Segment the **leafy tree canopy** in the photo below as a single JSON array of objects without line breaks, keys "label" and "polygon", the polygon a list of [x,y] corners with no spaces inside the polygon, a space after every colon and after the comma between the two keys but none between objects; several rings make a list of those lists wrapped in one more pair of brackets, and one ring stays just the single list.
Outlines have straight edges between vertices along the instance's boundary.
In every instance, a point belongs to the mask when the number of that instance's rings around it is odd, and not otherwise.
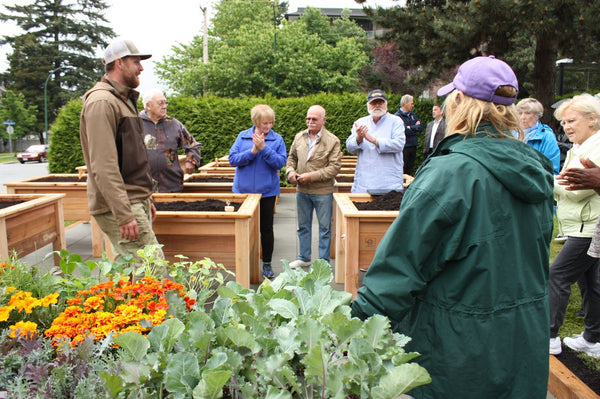
[{"label": "leafy tree canopy", "polygon": [[[369,9],[377,22],[391,30],[387,39],[396,43],[400,52],[405,55],[400,61],[403,68],[420,68],[418,73],[412,76],[413,81],[431,81],[448,69],[452,69],[473,56],[493,54],[509,63],[515,69],[521,85],[521,95],[535,96],[548,108],[554,102],[555,70],[556,61],[560,58],[573,58],[577,64],[596,61],[600,52],[599,46],[600,28],[596,16],[600,10],[600,0],[584,2],[576,0],[547,0],[533,1],[497,0],[408,0],[405,7]],[[544,117],[550,118],[549,111]],[[355,0],[360,4],[365,0]]]},{"label": "leafy tree canopy", "polygon": [[[10,138],[16,139],[28,134],[34,133],[34,128],[36,120],[37,107],[33,106],[26,107],[25,102],[25,98],[23,94],[17,94],[9,89],[0,100],[0,123],[8,120],[11,120],[16,123],[13,127],[14,131]],[[0,124],[0,137],[7,138],[9,137],[6,131],[6,125]]]},{"label": "leafy tree canopy", "polygon": [[368,63],[366,33],[345,14],[331,24],[328,18],[317,9],[310,9],[297,21],[291,23],[281,18],[288,4],[265,1],[235,1],[223,0],[216,6],[217,12],[211,23],[209,49],[210,63],[202,64],[202,39],[196,36],[190,44],[174,46],[172,56],[165,57],[157,66],[157,75],[178,93],[186,95],[200,95],[206,92],[220,96],[246,96],[272,94],[279,97],[300,96],[323,91],[332,92],[356,91],[361,69]]},{"label": "leafy tree canopy", "polygon": [[53,119],[55,112],[71,98],[80,95],[96,81],[103,73],[100,64],[95,56],[95,49],[104,47],[108,44],[107,40],[114,37],[114,31],[105,25],[104,12],[108,7],[104,0],[36,0],[24,5],[5,5],[6,12],[0,13],[0,22],[13,21],[24,31],[20,34],[1,36],[0,45],[11,45],[13,52],[8,56],[9,70],[0,76],[7,88],[24,94],[27,105],[36,105],[38,110],[37,123],[40,135],[44,121],[44,102],[43,91],[46,84],[49,116]]}]

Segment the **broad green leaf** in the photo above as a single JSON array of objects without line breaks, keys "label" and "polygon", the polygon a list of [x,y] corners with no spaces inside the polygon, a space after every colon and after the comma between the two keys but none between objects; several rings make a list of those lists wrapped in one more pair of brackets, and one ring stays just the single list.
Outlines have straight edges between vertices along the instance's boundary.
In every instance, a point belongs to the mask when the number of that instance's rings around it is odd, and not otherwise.
[{"label": "broad green leaf", "polygon": [[371,392],[373,399],[394,399],[414,388],[431,382],[431,378],[427,370],[417,364],[412,363],[408,363],[396,367],[381,378],[379,385],[373,388]]},{"label": "broad green leaf", "polygon": [[292,395],[291,394],[288,390],[282,389],[278,389],[275,387],[270,386],[267,391],[267,393],[265,397],[265,399],[292,399]]},{"label": "broad green leaf", "polygon": [[193,399],[217,399],[222,397],[223,392],[223,388],[229,380],[231,376],[231,371],[227,370],[210,370],[203,373],[200,381],[193,391]]},{"label": "broad green leaf", "polygon": [[240,328],[230,326],[218,330],[217,335],[224,337],[229,341],[233,343],[237,347],[242,347],[247,348],[253,353],[257,353],[263,348],[258,344],[254,335]]},{"label": "broad green leaf", "polygon": [[178,319],[169,319],[159,325],[153,328],[148,335],[148,339],[153,349],[159,351],[170,353],[179,336],[182,334],[185,329],[185,325]]},{"label": "broad green leaf", "polygon": [[298,308],[295,304],[290,301],[282,299],[272,299],[269,303],[270,308],[277,314],[287,319],[296,319],[298,316]]},{"label": "broad green leaf", "polygon": [[301,363],[305,365],[305,377],[316,377],[321,383],[325,377],[327,369],[328,356],[323,349],[322,345],[317,345],[312,348],[304,358]]},{"label": "broad green leaf", "polygon": [[298,336],[300,340],[306,344],[309,349],[321,342],[325,329],[324,325],[316,320],[307,317],[303,317],[298,320],[297,327],[299,335]]},{"label": "broad green leaf", "polygon": [[386,334],[390,335],[391,331],[389,330],[390,324],[389,319],[381,315],[374,315],[365,321],[364,330],[367,334],[366,338],[370,341],[372,348],[382,348],[384,343],[381,338]]},{"label": "broad green leaf", "polygon": [[292,357],[296,351],[300,348],[301,344],[300,340],[298,337],[298,330],[287,325],[281,326],[273,330],[272,334],[276,339],[278,343],[278,350],[282,351]]},{"label": "broad green leaf", "polygon": [[116,398],[123,389],[124,385],[124,381],[120,376],[116,375],[112,375],[105,371],[100,371],[99,375],[103,382],[103,386],[110,398]]},{"label": "broad green leaf", "polygon": [[333,331],[337,345],[344,342],[360,332],[363,322],[356,318],[348,320],[346,316],[340,313],[332,313],[324,315],[321,320],[327,327]]},{"label": "broad green leaf", "polygon": [[210,342],[214,336],[214,322],[204,311],[197,311],[187,314],[186,330],[193,345],[202,351],[206,351]]},{"label": "broad green leaf", "polygon": [[140,334],[135,332],[126,332],[115,337],[113,339],[115,343],[124,349],[131,355],[134,360],[139,361],[146,355],[148,350],[150,346],[150,343],[147,338]]},{"label": "broad green leaf", "polygon": [[218,298],[215,302],[212,311],[210,312],[210,316],[213,320],[215,322],[215,326],[218,327],[222,325],[228,321],[230,317],[229,314],[229,310],[232,305],[232,300],[229,298]]},{"label": "broad green leaf", "polygon": [[184,352],[173,355],[168,362],[165,374],[165,387],[172,393],[178,393],[185,394],[192,391],[197,384],[200,377],[199,370],[198,360],[193,354]]}]

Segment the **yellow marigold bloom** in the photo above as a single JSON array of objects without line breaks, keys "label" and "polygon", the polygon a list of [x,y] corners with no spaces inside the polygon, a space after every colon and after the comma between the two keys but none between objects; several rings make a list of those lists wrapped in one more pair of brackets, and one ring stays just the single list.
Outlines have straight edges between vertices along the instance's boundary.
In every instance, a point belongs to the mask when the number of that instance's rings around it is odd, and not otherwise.
[{"label": "yellow marigold bloom", "polygon": [[41,299],[42,306],[47,307],[51,306],[49,305],[57,304],[59,295],[58,293],[52,293]]},{"label": "yellow marigold bloom", "polygon": [[7,321],[9,317],[11,312],[14,308],[14,306],[6,306],[0,308],[0,322]]},{"label": "yellow marigold bloom", "polygon": [[29,314],[32,313],[33,308],[41,305],[41,301],[32,297],[32,294],[29,292],[20,291],[12,295],[8,305],[12,305],[20,311],[24,311]]},{"label": "yellow marigold bloom", "polygon": [[5,292],[15,291],[16,289],[16,287],[12,286],[8,286],[5,288]]},{"label": "yellow marigold bloom", "polygon": [[25,321],[20,321],[15,324],[9,327],[11,331],[8,337],[14,338],[18,335],[19,337],[32,338],[37,332],[37,324],[33,322]]}]

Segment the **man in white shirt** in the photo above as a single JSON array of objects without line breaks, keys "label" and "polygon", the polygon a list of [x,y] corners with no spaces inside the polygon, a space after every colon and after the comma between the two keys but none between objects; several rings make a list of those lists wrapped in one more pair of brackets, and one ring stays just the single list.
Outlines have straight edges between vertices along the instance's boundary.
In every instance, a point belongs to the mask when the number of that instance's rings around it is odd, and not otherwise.
[{"label": "man in white shirt", "polygon": [[426,157],[434,151],[438,144],[445,136],[446,124],[442,109],[441,109],[440,105],[433,105],[432,110],[433,121],[427,124],[426,131],[424,139],[423,152],[424,156]]}]

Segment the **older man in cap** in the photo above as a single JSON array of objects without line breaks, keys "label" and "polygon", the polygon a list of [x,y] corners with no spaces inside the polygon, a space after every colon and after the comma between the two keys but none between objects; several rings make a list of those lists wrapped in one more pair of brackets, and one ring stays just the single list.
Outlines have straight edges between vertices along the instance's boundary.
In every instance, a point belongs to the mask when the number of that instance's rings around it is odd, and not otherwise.
[{"label": "older man in cap", "polygon": [[374,194],[380,194],[392,191],[403,191],[403,149],[406,141],[404,124],[401,118],[387,112],[387,99],[385,93],[381,90],[372,90],[367,97],[367,107],[369,115],[354,122],[351,134],[346,141],[346,146],[349,152],[358,155],[352,192],[368,192]]},{"label": "older man in cap", "polygon": [[89,210],[101,229],[109,238],[115,250],[117,260],[128,253],[135,256],[137,250],[151,244],[158,244],[151,224],[156,211],[151,201],[153,186],[143,135],[142,121],[138,114],[137,106],[138,92],[134,90],[139,84],[138,76],[143,70],[141,61],[150,58],[151,54],[142,54],[130,40],[116,40],[105,49],[103,60],[106,73],[98,83],[83,96],[83,104],[80,121],[80,137],[83,154],[88,171],[87,190]]}]

